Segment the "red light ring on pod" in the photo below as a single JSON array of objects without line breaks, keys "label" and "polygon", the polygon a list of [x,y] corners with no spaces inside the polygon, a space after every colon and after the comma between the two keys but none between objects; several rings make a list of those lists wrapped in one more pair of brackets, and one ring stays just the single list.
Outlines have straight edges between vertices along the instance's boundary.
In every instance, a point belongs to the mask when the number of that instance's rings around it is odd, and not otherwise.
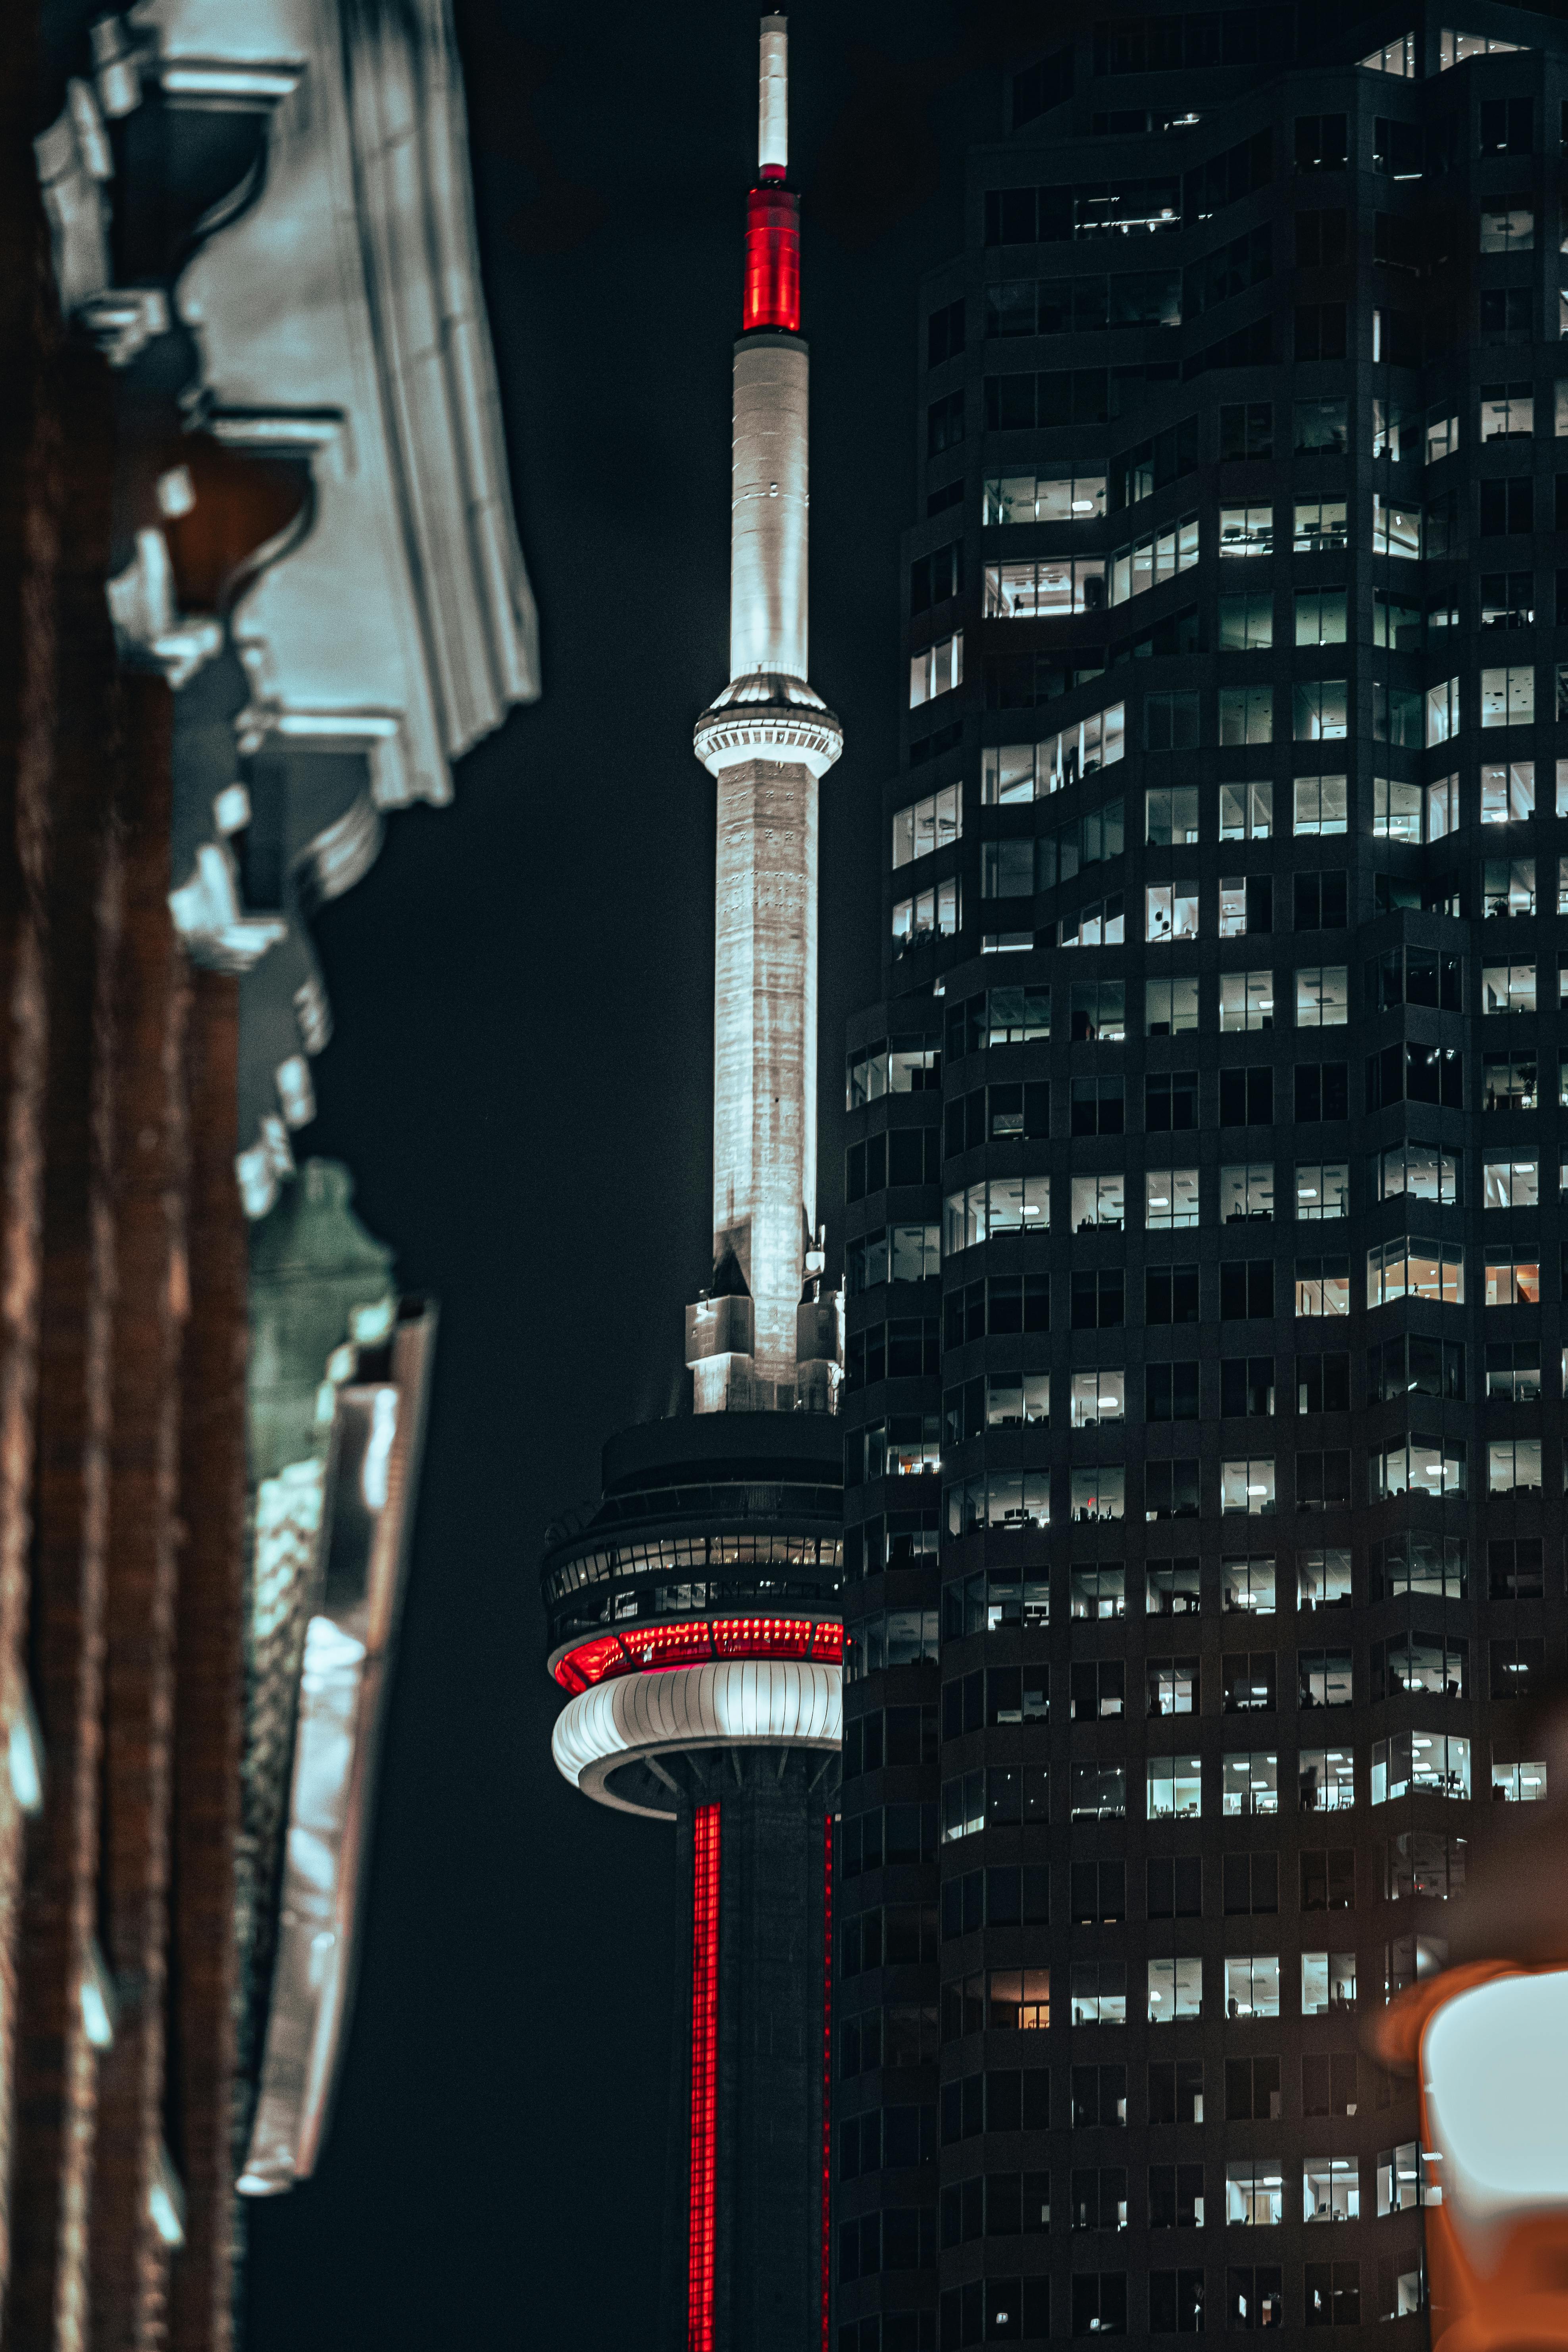
[{"label": "red light ring on pod", "polygon": [[841,1665],[843,1658],[843,1628],[841,1621],[755,1615],[702,1619],[628,1626],[577,1644],[556,1660],[552,1670],[560,1685],[574,1696],[603,1681],[635,1673],[681,1668],[721,1659],[797,1659]]}]

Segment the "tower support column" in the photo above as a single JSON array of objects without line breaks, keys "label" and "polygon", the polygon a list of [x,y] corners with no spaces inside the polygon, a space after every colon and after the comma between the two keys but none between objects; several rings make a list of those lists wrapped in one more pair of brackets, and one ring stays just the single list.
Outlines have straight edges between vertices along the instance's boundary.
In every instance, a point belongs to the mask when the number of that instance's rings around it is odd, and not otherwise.
[{"label": "tower support column", "polygon": [[772,1384],[793,1381],[796,1370],[795,1321],[816,1188],[816,954],[819,814],[817,781],[804,763],[758,758],[722,768],[718,778],[716,887],[714,1214],[716,1255],[728,1241],[742,1264],[754,1305],[754,1375]]},{"label": "tower support column", "polygon": [[[816,2352],[825,2344],[823,2153],[831,2116],[826,2022],[829,1870],[828,1813],[837,1785],[837,1764],[811,1753],[762,1749],[740,1758],[732,1752],[702,1759],[702,1790],[683,1805],[678,1834],[689,1919],[689,1968],[676,1996],[684,2028],[682,2105],[691,2151],[687,2196],[671,2218],[662,2352]],[[712,1857],[717,1853],[717,2067],[710,2084],[704,2027]],[[712,2116],[711,2172],[699,2165],[708,2116]],[[703,2198],[711,2180],[711,2245]]]}]

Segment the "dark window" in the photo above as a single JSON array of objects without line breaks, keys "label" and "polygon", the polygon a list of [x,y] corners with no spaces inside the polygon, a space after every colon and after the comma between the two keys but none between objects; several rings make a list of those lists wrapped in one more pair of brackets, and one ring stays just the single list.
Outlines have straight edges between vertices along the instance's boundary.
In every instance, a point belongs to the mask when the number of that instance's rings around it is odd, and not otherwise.
[{"label": "dark window", "polygon": [[[1267,128],[1187,171],[1183,177],[1184,215],[1189,224],[1205,220],[1256,189],[1269,184],[1273,173],[1272,131]],[[1189,25],[1215,22],[1213,18],[1186,18]],[[1196,58],[1189,57],[1188,63],[1197,63]],[[1152,33],[1155,20],[1149,20]]]},{"label": "dark window", "polygon": [[1482,155],[1531,153],[1533,149],[1533,104],[1529,95],[1519,98],[1483,100],[1479,107],[1479,151]]},{"label": "dark window", "polygon": [[1373,171],[1396,180],[1418,180],[1423,174],[1423,142],[1421,125],[1389,118],[1374,118],[1373,163]]},{"label": "dark window", "polygon": [[1184,2268],[1177,2270],[1152,2270],[1149,2274],[1149,2324],[1151,2334],[1205,2332],[1205,2272],[1200,2268]]},{"label": "dark window", "polygon": [[1218,303],[1268,279],[1272,273],[1272,227],[1266,222],[1205,255],[1184,270],[1183,320],[1194,320]]},{"label": "dark window", "polygon": [[854,1201],[884,1189],[887,1180],[887,1139],[884,1134],[868,1137],[864,1143],[851,1146],[847,1154],[847,1199]]},{"label": "dark window", "polygon": [[1496,1600],[1542,1599],[1543,1592],[1542,1539],[1538,1538],[1492,1539],[1488,1543],[1489,1595]]},{"label": "dark window", "polygon": [[1351,2262],[1307,2263],[1304,2276],[1307,2326],[1359,2326],[1361,2316],[1358,2263]]},{"label": "dark window", "polygon": [[1199,1317],[1199,1271],[1196,1265],[1177,1265],[1145,1268],[1145,1323],[1152,1325],[1196,1323]]},{"label": "dark window", "polygon": [[1034,243],[1037,230],[1037,191],[1033,186],[987,191],[985,198],[985,239],[986,245]]},{"label": "dark window", "polygon": [[1392,1009],[1406,1002],[1457,1011],[1462,1010],[1462,958],[1421,949],[1395,947],[1367,961],[1364,970],[1369,1001],[1374,1009]]},{"label": "dark window", "polygon": [[1145,1471],[1145,1517],[1151,1523],[1199,1515],[1199,1466],[1196,1459],[1149,1462]]},{"label": "dark window", "polygon": [[886,1710],[886,1762],[890,1767],[932,1764],[937,1759],[936,1714],[934,1703],[919,1706],[889,1706]]},{"label": "dark window", "polygon": [[981,1728],[984,1721],[984,1674],[978,1669],[969,1675],[949,1680],[943,1686],[942,1696],[942,1728],[944,1740]]},{"label": "dark window", "polygon": [[1413,217],[1378,210],[1373,215],[1373,258],[1386,266],[1415,273],[1419,271],[1422,258],[1421,224]]},{"label": "dark window", "polygon": [[1294,1119],[1299,1124],[1348,1117],[1348,1065],[1342,1061],[1319,1064],[1297,1064],[1294,1072]]},{"label": "dark window", "polygon": [[1194,1421],[1199,1417],[1198,1366],[1194,1363],[1152,1364],[1145,1367],[1145,1419],[1150,1422]]},{"label": "dark window", "polygon": [[1293,925],[1296,931],[1345,928],[1348,919],[1348,891],[1346,873],[1342,871],[1299,872],[1293,877]]},{"label": "dark window", "polygon": [[1195,689],[1178,689],[1147,694],[1144,698],[1144,742],[1146,750],[1180,750],[1194,748],[1199,741],[1199,698]]},{"label": "dark window", "polygon": [[955,541],[916,560],[910,568],[910,608],[912,616],[962,592],[962,543]]},{"label": "dark window", "polygon": [[1223,459],[1271,458],[1274,453],[1273,408],[1269,402],[1222,404],[1220,411],[1220,455]]},{"label": "dark window", "polygon": [[[1120,638],[1110,648],[1110,662],[1114,667],[1137,659],[1168,656],[1178,656],[1199,651],[1198,608],[1191,604],[1135,635]],[[1174,714],[1172,724],[1196,724],[1190,712]]]},{"label": "dark window", "polygon": [[1224,1860],[1224,1904],[1226,1916],[1277,1915],[1279,1908],[1279,1857],[1270,1852],[1228,1853]]},{"label": "dark window", "polygon": [[961,388],[930,404],[927,410],[927,457],[933,457],[962,443],[964,433],[964,395]]},{"label": "dark window", "polygon": [[1076,1662],[1071,1668],[1071,1717],[1075,1721],[1096,1720],[1110,1717],[1121,1717],[1125,1712],[1125,1664],[1121,1660]]},{"label": "dark window", "polygon": [[1274,1312],[1274,1265],[1272,1260],[1232,1261],[1220,1265],[1220,1311],[1222,1319],[1240,1319],[1271,1318]]},{"label": "dark window", "polygon": [[1197,2120],[1204,2092],[1202,2060],[1189,2059],[1149,2063],[1147,2074],[1149,2121],[1152,2124],[1173,2123],[1192,2123]]},{"label": "dark window", "polygon": [[935,367],[965,350],[965,305],[961,297],[929,314],[927,366]]},{"label": "dark window", "polygon": [[1366,1108],[1370,1111],[1406,1099],[1459,1108],[1463,1108],[1463,1055],[1459,1048],[1398,1041],[1366,1059],[1364,1070]]},{"label": "dark window", "polygon": [[1380,340],[1374,337],[1374,359],[1396,366],[1418,367],[1422,362],[1422,331],[1420,316],[1414,311],[1398,308],[1384,307],[1374,314],[1374,327],[1380,327]]},{"label": "dark window", "polygon": [[[935,1183],[940,1181],[941,1134],[935,1126],[893,1129],[887,1139],[887,1181],[892,1185]],[[868,1182],[868,1192],[878,1188]]]},{"label": "dark window", "polygon": [[986,1328],[986,1286],[983,1279],[946,1292],[943,1300],[943,1344],[949,1348],[956,1348],[984,1336]]},{"label": "dark window", "polygon": [[1347,2116],[1355,2114],[1359,2104],[1357,2055],[1352,2052],[1307,2055],[1302,2059],[1302,2110],[1304,2116]]},{"label": "dark window", "polygon": [[1340,302],[1296,306],[1295,317],[1295,357],[1298,362],[1343,360],[1346,350],[1346,306]]},{"label": "dark window", "polygon": [[[1035,427],[1103,423],[1109,419],[1109,389],[1106,369],[1085,369],[988,374],[983,380],[984,418],[986,431],[1030,430]],[[953,440],[962,436],[963,421],[961,414]]]},{"label": "dark window", "polygon": [[1528,344],[1531,339],[1531,290],[1528,286],[1482,289],[1479,308],[1480,335],[1484,341],[1518,345]]},{"label": "dark window", "polygon": [[1071,1082],[1071,1134],[1122,1134],[1125,1125],[1125,1082],[1121,1074],[1111,1076],[1095,1075],[1075,1076]]},{"label": "dark window", "polygon": [[1295,164],[1298,172],[1344,169],[1347,160],[1347,118],[1342,114],[1298,116],[1295,126]]},{"label": "dark window", "polygon": [[1420,1334],[1401,1334],[1367,1350],[1368,1402],[1395,1402],[1412,1393],[1464,1402],[1467,1392],[1465,1343],[1443,1340]]},{"label": "dark window", "polygon": [[1183,382],[1190,381],[1211,370],[1267,365],[1273,360],[1272,318],[1267,315],[1188,354],[1182,364]]},{"label": "dark window", "polygon": [[1048,1275],[1025,1276],[993,1276],[987,1284],[987,1329],[992,1336],[1007,1336],[1024,1332],[1043,1331],[1049,1329],[1048,1296]]},{"label": "dark window", "polygon": [[1121,1267],[1094,1270],[1075,1270],[1072,1275],[1071,1305],[1071,1325],[1073,1328],[1119,1328],[1124,1322],[1124,1273]]},{"label": "dark window", "polygon": [[1196,1129],[1197,1123],[1197,1075],[1195,1071],[1155,1072],[1146,1074],[1144,1125],[1147,1133],[1163,1132]]},{"label": "dark window", "polygon": [[1150,1857],[1146,1864],[1147,1915],[1152,1918],[1198,1917],[1202,1916],[1202,1859],[1197,1854],[1175,1857]]},{"label": "dark window", "polygon": [[1272,1415],[1275,1410],[1275,1368],[1273,1357],[1222,1358],[1221,1368],[1221,1412],[1226,1416]]},{"label": "dark window", "polygon": [[1349,1410],[1349,1353],[1345,1351],[1300,1356],[1297,1360],[1297,1410],[1301,1413]]},{"label": "dark window", "polygon": [[1125,1864],[1121,1859],[1074,1860],[1070,1869],[1071,1916],[1076,1923],[1124,1920],[1126,1914],[1125,1891]]},{"label": "dark window", "polygon": [[1279,2265],[1231,2266],[1226,2271],[1226,2326],[1232,2331],[1247,2331],[1281,2328],[1283,2322],[1282,2271]]},{"label": "dark window", "polygon": [[1341,262],[1345,258],[1347,214],[1342,207],[1302,211],[1296,215],[1296,266],[1310,267]]},{"label": "dark window", "polygon": [[1479,484],[1481,533],[1485,536],[1529,533],[1534,527],[1532,478],[1528,477],[1484,479]]},{"label": "dark window", "polygon": [[1199,2226],[1204,2196],[1204,2168],[1200,2165],[1155,2165],[1149,2168],[1149,2224],[1152,2229]]},{"label": "dark window", "polygon": [[1070,2224],[1073,2230],[1125,2228],[1127,2224],[1127,2169],[1122,2166],[1076,2167],[1071,2175]]},{"label": "dark window", "polygon": [[888,1325],[888,1376],[891,1378],[919,1378],[940,1371],[940,1337],[937,1318],[930,1317],[890,1319]]},{"label": "dark window", "polygon": [[1136,502],[1195,471],[1199,461],[1198,419],[1194,415],[1112,457],[1110,473],[1110,503],[1113,510]]},{"label": "dark window", "polygon": [[1274,2055],[1226,2060],[1226,2116],[1228,2121],[1278,2120],[1282,2113],[1280,2060]]},{"label": "dark window", "polygon": [[1348,1450],[1299,1451],[1296,1457],[1296,1502],[1299,1512],[1346,1506],[1350,1500],[1350,1455]]},{"label": "dark window", "polygon": [[1274,1071],[1269,1065],[1224,1070],[1220,1072],[1220,1125],[1272,1125],[1274,1114]]},{"label": "dark window", "polygon": [[[1125,2272],[1074,2274],[1071,2286],[1072,2336],[1125,2335],[1127,2331],[1127,2286]],[[1113,2218],[1103,2226],[1117,2226]],[[1079,2175],[1074,2174],[1075,2188]],[[1075,2195],[1074,2210],[1076,2219],[1077,2202]]]},{"label": "dark window", "polygon": [[[1534,625],[1535,608],[1533,575],[1527,570],[1480,575],[1480,626],[1486,630],[1526,628]],[[1565,577],[1559,572],[1560,592]],[[1559,530],[1564,527],[1561,519],[1555,523]]]},{"label": "dark window", "polygon": [[1530,1696],[1539,1689],[1544,1669],[1544,1643],[1540,1638],[1514,1637],[1491,1643],[1489,1654],[1489,1694],[1495,1701]]},{"label": "dark window", "polygon": [[944,1150],[949,1156],[976,1147],[986,1139],[984,1088],[977,1088],[949,1099],[944,1109]]},{"label": "dark window", "polygon": [[1023,1136],[1024,1129],[1024,1089],[1021,1082],[1005,1082],[993,1085],[987,1090],[988,1124],[987,1132],[990,1139],[1000,1139]]},{"label": "dark window", "polygon": [[1012,129],[1019,129],[1072,96],[1074,73],[1074,51],[1068,45],[1015,75],[1012,87]]},{"label": "dark window", "polygon": [[1303,1850],[1300,1857],[1300,1907],[1303,1912],[1353,1909],[1355,1879],[1353,1848]]},{"label": "dark window", "polygon": [[1070,2080],[1071,2100],[1071,2121],[1074,2127],[1125,2127],[1127,2121],[1127,2077],[1124,2064],[1072,2066]]},{"label": "dark window", "polygon": [[1459,119],[1456,111],[1426,126],[1426,176],[1439,177],[1458,168],[1460,150]]}]

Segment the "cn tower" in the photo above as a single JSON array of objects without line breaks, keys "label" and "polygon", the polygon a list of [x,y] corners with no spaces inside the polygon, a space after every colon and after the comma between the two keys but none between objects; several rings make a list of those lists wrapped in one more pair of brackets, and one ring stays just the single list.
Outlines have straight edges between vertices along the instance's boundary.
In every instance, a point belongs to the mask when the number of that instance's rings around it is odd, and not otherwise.
[{"label": "cn tower", "polygon": [[601,1497],[552,1525],[541,1570],[552,1675],[568,1696],[552,1741],[562,1774],[596,1802],[673,1824],[686,1962],[678,1984],[658,2352],[800,2352],[829,2344],[833,1843],[841,1736],[842,1300],[826,1288],[816,1197],[818,782],[843,749],[840,725],[807,681],[808,352],[800,331],[799,197],[787,183],[787,20],[762,18],[758,179],[747,196],[742,333],[734,345],[730,680],[695,726],[695,751],[716,784],[713,1240],[711,1276],[685,1317],[689,1410],[611,1436],[603,1449]]}]

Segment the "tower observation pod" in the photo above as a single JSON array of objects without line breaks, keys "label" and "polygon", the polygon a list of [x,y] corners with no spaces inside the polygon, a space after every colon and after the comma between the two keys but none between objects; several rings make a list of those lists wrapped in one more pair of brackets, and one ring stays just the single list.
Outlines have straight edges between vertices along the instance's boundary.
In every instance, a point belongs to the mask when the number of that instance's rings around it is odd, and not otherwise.
[{"label": "tower observation pod", "polygon": [[834,1843],[841,1737],[842,1297],[828,1290],[816,1213],[818,783],[843,749],[840,725],[807,680],[808,355],[800,327],[799,197],[787,184],[787,20],[762,18],[758,179],[747,196],[741,334],[734,347],[730,680],[695,726],[695,750],[717,791],[712,1275],[685,1318],[691,1410],[607,1440],[599,1500],[551,1527],[542,1570],[552,1675],[567,1696],[552,1744],[562,1774],[596,1802],[673,1823],[685,1919],[658,2352],[815,2352],[829,2344],[830,2113]]}]

